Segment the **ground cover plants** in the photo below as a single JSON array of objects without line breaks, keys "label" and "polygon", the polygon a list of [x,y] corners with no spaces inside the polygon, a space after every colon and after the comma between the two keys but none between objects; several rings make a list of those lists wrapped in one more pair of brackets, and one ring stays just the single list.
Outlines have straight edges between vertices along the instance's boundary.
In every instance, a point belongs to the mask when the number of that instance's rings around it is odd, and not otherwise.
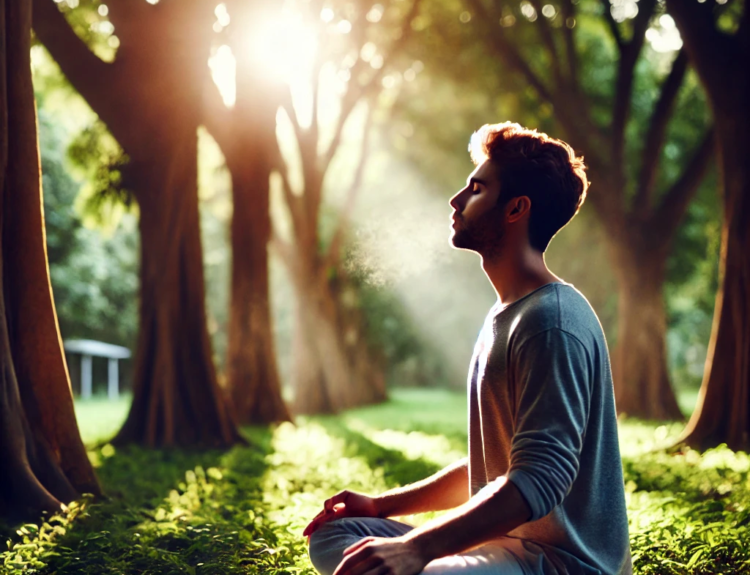
[{"label": "ground cover plants", "polygon": [[[116,449],[102,441],[115,430],[128,404],[100,402],[78,405],[82,432],[108,496],[99,501],[84,499],[57,516],[24,525],[2,526],[6,546],[0,552],[0,574],[99,574],[188,575],[313,573],[300,532],[326,496],[345,487],[366,492],[376,492],[423,477],[466,452],[465,402],[463,395],[436,390],[404,390],[394,392],[389,403],[332,417],[300,418],[296,425],[245,429],[250,444],[225,452],[151,451],[138,448]],[[680,430],[679,424],[664,426],[625,419],[620,426],[635,573],[645,575],[750,573],[750,457],[721,447],[704,453],[666,448]]]}]

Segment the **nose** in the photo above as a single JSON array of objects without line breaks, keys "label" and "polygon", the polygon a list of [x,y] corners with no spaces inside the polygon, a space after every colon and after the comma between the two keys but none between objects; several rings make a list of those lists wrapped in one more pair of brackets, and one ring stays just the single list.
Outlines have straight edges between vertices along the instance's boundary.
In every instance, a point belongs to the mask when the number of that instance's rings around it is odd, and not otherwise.
[{"label": "nose", "polygon": [[468,188],[468,186],[461,190],[456,193],[449,201],[449,205],[458,213],[462,212],[465,205],[465,193]]}]

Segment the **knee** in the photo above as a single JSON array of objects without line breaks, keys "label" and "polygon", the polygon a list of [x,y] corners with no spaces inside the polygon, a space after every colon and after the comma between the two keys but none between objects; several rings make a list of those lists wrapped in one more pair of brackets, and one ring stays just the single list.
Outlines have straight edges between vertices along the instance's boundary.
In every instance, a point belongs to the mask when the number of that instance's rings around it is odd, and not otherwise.
[{"label": "knee", "polygon": [[309,545],[309,554],[312,564],[321,575],[332,575],[342,558],[344,550],[363,538],[370,536],[391,537],[402,535],[411,529],[409,526],[385,519],[365,517],[356,517],[339,519],[322,525],[311,535]]},{"label": "knee", "polygon": [[332,522],[326,523],[320,527],[310,536],[309,545],[309,555],[311,562],[320,575],[331,575],[335,570],[343,555],[343,550],[348,546],[347,535],[350,535],[346,523],[347,519],[342,519]]}]

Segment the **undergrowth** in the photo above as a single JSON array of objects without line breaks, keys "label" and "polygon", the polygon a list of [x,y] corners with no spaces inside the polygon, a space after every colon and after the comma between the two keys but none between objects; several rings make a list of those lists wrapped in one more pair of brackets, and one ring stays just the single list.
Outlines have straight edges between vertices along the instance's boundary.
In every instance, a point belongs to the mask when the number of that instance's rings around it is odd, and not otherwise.
[{"label": "undergrowth", "polygon": [[[326,497],[343,488],[372,493],[422,478],[466,453],[465,403],[461,395],[421,390],[397,392],[388,404],[349,412],[340,417],[302,418],[295,425],[285,424],[272,429],[245,429],[251,444],[223,452],[195,453],[175,450],[115,449],[108,444],[89,451],[108,496],[98,502],[85,497],[54,517],[46,517],[36,523],[4,528],[8,546],[0,554],[0,573],[97,575],[104,574],[186,574],[195,575],[253,573],[313,575],[301,531]],[[620,428],[635,573],[643,575],[722,574],[750,574],[750,457],[721,447],[701,454],[690,450],[675,452],[666,448],[679,431],[679,425],[664,427],[630,420],[621,422]],[[410,517],[408,521],[419,522],[425,518]],[[87,436],[89,443],[102,438]]]}]

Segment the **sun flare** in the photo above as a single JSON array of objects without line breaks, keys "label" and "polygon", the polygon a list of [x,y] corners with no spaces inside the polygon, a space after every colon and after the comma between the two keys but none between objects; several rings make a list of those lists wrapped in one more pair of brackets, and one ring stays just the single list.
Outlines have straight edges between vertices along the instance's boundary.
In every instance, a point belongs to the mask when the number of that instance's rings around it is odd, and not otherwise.
[{"label": "sun flare", "polygon": [[[219,90],[225,105],[230,108],[234,106],[236,99],[237,58],[241,56],[249,61],[253,67],[275,80],[289,85],[294,99],[307,99],[314,63],[318,47],[318,39],[314,28],[305,23],[301,15],[284,9],[280,14],[255,18],[252,28],[242,31],[242,42],[234,49],[242,50],[243,54],[235,54],[229,45],[223,44],[213,49],[208,62],[213,80]],[[219,4],[216,8],[218,33],[231,21],[224,4]]]}]

